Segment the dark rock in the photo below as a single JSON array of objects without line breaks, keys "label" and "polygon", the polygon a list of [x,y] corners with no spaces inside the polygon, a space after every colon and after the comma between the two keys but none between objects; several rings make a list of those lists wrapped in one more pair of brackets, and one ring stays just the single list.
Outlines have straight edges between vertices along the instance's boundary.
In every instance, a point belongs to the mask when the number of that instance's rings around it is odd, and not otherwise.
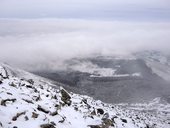
[{"label": "dark rock", "polygon": [[146,128],[149,128],[149,125],[147,123]]},{"label": "dark rock", "polygon": [[74,107],[74,110],[78,111],[78,107]]},{"label": "dark rock", "polygon": [[56,127],[52,124],[43,124],[39,126],[42,128],[54,128]]},{"label": "dark rock", "polygon": [[34,89],[33,88],[31,85],[26,85],[27,89],[28,88]]},{"label": "dark rock", "polygon": [[103,119],[102,128],[109,128],[110,126],[114,126],[113,123],[113,121],[109,119],[105,119],[104,121]]},{"label": "dark rock", "polygon": [[39,105],[38,105],[37,109],[40,111],[44,112],[44,113],[48,114],[49,112],[50,111],[46,110]]},{"label": "dark rock", "polygon": [[34,112],[32,112],[32,118],[38,118],[39,114],[38,114]]},{"label": "dark rock", "polygon": [[13,83],[8,84],[13,87],[14,87],[18,86],[12,82]]},{"label": "dark rock", "polygon": [[53,125],[56,126],[56,123],[52,121],[52,122],[49,123]]},{"label": "dark rock", "polygon": [[98,108],[97,111],[97,113],[102,115],[103,113],[104,115],[104,110],[100,108]]},{"label": "dark rock", "polygon": [[25,118],[25,121],[28,121],[29,120],[28,116],[23,117]]},{"label": "dark rock", "polygon": [[40,94],[35,100],[36,101],[42,100],[41,99]]},{"label": "dark rock", "polygon": [[71,97],[68,93],[68,92],[63,89],[62,88],[61,93],[62,97],[61,98],[62,101],[69,106],[71,105]]},{"label": "dark rock", "polygon": [[22,115],[25,115],[26,112],[20,112],[22,113],[17,113],[16,116],[13,117],[12,120],[15,121]]},{"label": "dark rock", "polygon": [[82,102],[87,105],[88,108],[92,108],[91,107],[87,102],[87,99],[82,99]]},{"label": "dark rock", "polygon": [[0,123],[1,128],[3,126],[1,122]]},{"label": "dark rock", "polygon": [[12,93],[8,92],[7,93],[8,95],[12,95]]},{"label": "dark rock", "polygon": [[127,120],[126,119],[122,119],[121,118],[122,122],[127,123]]},{"label": "dark rock", "polygon": [[96,115],[96,113],[94,109],[91,113],[91,115]]},{"label": "dark rock", "polygon": [[15,99],[4,99],[6,100],[2,100],[1,103],[2,106],[6,106],[6,102],[8,101],[15,102],[17,100]]},{"label": "dark rock", "polygon": [[23,100],[28,103],[34,104],[33,103],[31,100],[23,99],[21,100]]},{"label": "dark rock", "polygon": [[63,118],[62,116],[62,120],[59,121],[59,123],[63,123],[65,120],[64,116]]},{"label": "dark rock", "polygon": [[58,111],[56,109],[56,111],[51,113],[50,115],[53,116],[58,115]]},{"label": "dark rock", "polygon": [[57,99],[57,96],[55,95],[51,98],[56,99]]},{"label": "dark rock", "polygon": [[88,125],[88,127],[93,128],[103,128],[99,125]]},{"label": "dark rock", "polygon": [[82,99],[82,101],[83,103],[88,104],[87,101],[87,99]]},{"label": "dark rock", "polygon": [[27,82],[33,85],[34,83],[33,79],[28,79]]}]

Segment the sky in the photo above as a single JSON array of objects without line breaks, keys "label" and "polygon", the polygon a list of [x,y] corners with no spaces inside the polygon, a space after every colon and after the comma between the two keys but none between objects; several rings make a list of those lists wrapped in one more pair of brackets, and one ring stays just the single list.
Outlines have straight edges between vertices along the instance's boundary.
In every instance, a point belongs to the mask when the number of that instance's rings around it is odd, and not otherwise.
[{"label": "sky", "polygon": [[55,18],[75,18],[92,19],[109,20],[107,19],[114,20],[159,20],[170,20],[170,1],[168,0],[0,0],[0,18]]},{"label": "sky", "polygon": [[58,67],[62,69],[63,61],[69,59],[76,57],[84,57],[96,54],[101,55],[125,55],[144,50],[159,50],[167,52],[170,51],[170,35],[169,37],[170,29],[170,0],[139,0],[141,1],[133,0],[0,0],[0,62],[6,62],[12,65],[29,70],[46,68],[46,65],[55,65],[54,69]]}]

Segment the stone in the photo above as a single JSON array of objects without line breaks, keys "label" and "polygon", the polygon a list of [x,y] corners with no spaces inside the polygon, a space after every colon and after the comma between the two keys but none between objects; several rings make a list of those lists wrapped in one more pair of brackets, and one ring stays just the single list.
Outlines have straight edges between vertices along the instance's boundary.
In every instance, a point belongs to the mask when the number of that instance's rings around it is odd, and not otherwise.
[{"label": "stone", "polygon": [[52,124],[43,124],[39,126],[41,127],[39,128],[54,128],[56,127]]},{"label": "stone", "polygon": [[61,96],[62,94],[61,100],[66,104],[69,106],[71,105],[71,97],[68,93],[68,92],[63,89],[61,89]]},{"label": "stone", "polygon": [[100,108],[98,108],[97,111],[97,113],[103,115],[104,114],[104,110]]}]

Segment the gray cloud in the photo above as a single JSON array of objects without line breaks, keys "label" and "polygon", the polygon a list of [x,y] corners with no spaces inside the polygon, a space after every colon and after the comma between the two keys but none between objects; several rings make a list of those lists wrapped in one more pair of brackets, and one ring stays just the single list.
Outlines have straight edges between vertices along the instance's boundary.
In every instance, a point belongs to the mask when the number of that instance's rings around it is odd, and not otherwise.
[{"label": "gray cloud", "polygon": [[63,64],[62,61],[68,59],[75,57],[80,57],[87,56],[95,54],[110,55],[118,54],[125,55],[134,52],[142,50],[153,49],[157,50],[168,51],[170,46],[169,42],[170,38],[169,34],[170,32],[170,22],[159,22],[155,23],[149,22],[121,22],[111,21],[79,20],[69,19],[71,20],[59,19],[45,19],[43,20],[0,20],[0,57],[1,61],[4,61],[15,65],[19,67],[26,68],[30,70],[38,67],[41,68],[46,68],[46,65],[50,65],[51,68],[62,68]]}]

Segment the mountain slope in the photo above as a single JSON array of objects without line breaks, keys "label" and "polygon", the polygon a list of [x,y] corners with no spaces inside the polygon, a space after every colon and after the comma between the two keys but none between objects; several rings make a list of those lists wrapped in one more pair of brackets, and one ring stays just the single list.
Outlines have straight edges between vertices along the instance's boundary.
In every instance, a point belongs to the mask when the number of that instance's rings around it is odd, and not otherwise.
[{"label": "mountain slope", "polygon": [[[99,56],[95,56],[87,58],[76,58],[66,61],[65,64],[67,66],[66,70],[60,71],[56,70],[52,71],[45,71],[33,72],[39,75],[50,79],[54,81],[58,81],[65,84],[65,88],[71,91],[82,94],[91,96],[97,99],[110,103],[120,103],[124,102],[133,103],[138,102],[149,101],[157,97],[165,97],[168,99],[170,92],[170,86],[169,82],[164,79],[158,72],[154,72],[159,69],[152,64],[148,65],[148,59],[143,58],[147,56],[140,57],[138,52],[138,54],[134,55],[131,57],[117,57]],[[159,66],[165,69],[164,70],[168,71],[165,65]],[[166,73],[167,78],[170,76]],[[146,57],[151,57],[151,54]],[[154,63],[151,60],[150,62]]]},{"label": "mountain slope", "polygon": [[127,109],[117,105],[106,104],[100,101],[96,101],[92,98],[85,96],[72,93],[68,93],[66,90],[61,87],[58,89],[52,87],[48,82],[44,83],[35,83],[33,78],[32,80],[25,79],[11,75],[10,76],[6,67],[0,66],[0,127],[5,128],[26,128],[30,127],[37,128],[83,128],[149,128],[153,127],[158,128],[166,128],[170,127],[168,120],[157,116],[151,113],[146,113],[144,112]]}]

